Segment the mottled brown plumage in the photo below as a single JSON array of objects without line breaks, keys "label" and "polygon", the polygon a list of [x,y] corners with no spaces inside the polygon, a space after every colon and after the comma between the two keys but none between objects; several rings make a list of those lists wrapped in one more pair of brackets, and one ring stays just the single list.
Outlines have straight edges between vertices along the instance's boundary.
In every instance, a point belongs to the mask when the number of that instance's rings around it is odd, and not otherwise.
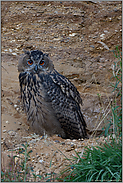
[{"label": "mottled brown plumage", "polygon": [[48,56],[39,50],[35,50],[30,52],[26,52],[20,60],[18,66],[20,87],[21,91],[21,95],[24,108],[27,114],[29,124],[35,132],[41,135],[45,133],[49,135],[58,134],[63,138],[77,139],[82,138],[87,138],[86,129],[86,124],[81,111],[80,106],[82,104],[82,100],[79,93],[76,88],[67,78],[60,74],[55,70],[52,62]]}]

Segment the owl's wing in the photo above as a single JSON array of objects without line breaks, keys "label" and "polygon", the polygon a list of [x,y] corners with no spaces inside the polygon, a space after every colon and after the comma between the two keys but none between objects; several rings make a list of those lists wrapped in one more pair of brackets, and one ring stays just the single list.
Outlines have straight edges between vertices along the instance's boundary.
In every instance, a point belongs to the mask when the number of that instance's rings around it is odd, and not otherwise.
[{"label": "owl's wing", "polygon": [[73,97],[71,98],[77,102],[77,103],[82,105],[82,100],[79,93],[74,85],[64,76],[60,74],[54,69],[51,74],[51,79],[52,77],[53,82],[60,86],[61,89],[63,93],[67,95],[67,97]]}]

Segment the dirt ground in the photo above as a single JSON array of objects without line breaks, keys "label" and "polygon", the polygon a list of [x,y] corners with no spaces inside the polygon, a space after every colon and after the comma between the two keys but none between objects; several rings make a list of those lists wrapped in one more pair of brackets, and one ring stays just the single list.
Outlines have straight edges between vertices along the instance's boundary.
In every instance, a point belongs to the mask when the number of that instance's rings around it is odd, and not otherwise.
[{"label": "dirt ground", "polygon": [[[112,65],[116,60],[112,52],[118,44],[120,49],[122,45],[122,2],[120,1],[105,2],[87,1],[60,2],[46,1],[47,2],[39,1],[32,2],[20,1],[3,1],[1,3],[2,31],[1,35],[2,41],[2,94],[1,98],[2,104],[2,127],[1,131],[2,153],[2,167],[8,166],[8,159],[7,155],[10,149],[18,149],[21,145],[27,141],[30,145],[29,148],[33,150],[31,154],[30,162],[36,173],[44,174],[53,172],[58,173],[68,162],[65,157],[66,156],[69,158],[75,155],[74,149],[78,152],[82,152],[84,147],[89,144],[94,145],[98,142],[103,141],[104,137],[98,137],[85,140],[64,140],[57,136],[49,137],[45,140],[40,137],[35,135],[29,128],[26,123],[26,115],[22,109],[21,102],[17,67],[20,54],[22,54],[24,49],[28,50],[33,49],[38,49],[49,55],[54,64],[57,71],[70,79],[72,83],[76,86],[81,95],[83,102],[83,106],[82,111],[87,124],[88,130],[93,131],[99,124],[98,131],[99,133],[104,125],[104,121],[99,125],[104,115],[108,113],[110,109],[110,105],[108,106],[113,96],[112,89],[110,85],[110,79],[112,75]],[[51,159],[52,159],[52,166],[49,168]]]}]

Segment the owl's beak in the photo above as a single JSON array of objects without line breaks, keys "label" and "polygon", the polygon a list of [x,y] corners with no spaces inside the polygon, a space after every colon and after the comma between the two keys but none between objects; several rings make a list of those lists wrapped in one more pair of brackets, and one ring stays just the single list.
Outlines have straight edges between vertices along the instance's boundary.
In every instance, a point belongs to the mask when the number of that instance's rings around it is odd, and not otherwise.
[{"label": "owl's beak", "polygon": [[39,71],[38,70],[38,66],[36,64],[34,68],[35,72]]}]

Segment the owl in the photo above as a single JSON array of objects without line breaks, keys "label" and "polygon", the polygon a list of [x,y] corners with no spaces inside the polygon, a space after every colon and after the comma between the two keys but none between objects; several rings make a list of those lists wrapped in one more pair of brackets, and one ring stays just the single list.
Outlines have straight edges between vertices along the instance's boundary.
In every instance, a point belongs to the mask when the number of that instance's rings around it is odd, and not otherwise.
[{"label": "owl", "polygon": [[41,51],[37,50],[31,51],[25,51],[25,52],[19,61],[18,67],[19,77],[20,89],[23,106],[27,115],[27,120],[30,127],[38,134],[42,135],[46,134],[50,136],[55,134],[59,134],[63,138],[76,139],[83,138],[87,138],[86,127],[86,123],[84,119],[82,114],[81,109],[82,100],[79,93],[74,85],[64,76],[58,73],[54,68],[53,62],[50,60],[49,56]]}]

